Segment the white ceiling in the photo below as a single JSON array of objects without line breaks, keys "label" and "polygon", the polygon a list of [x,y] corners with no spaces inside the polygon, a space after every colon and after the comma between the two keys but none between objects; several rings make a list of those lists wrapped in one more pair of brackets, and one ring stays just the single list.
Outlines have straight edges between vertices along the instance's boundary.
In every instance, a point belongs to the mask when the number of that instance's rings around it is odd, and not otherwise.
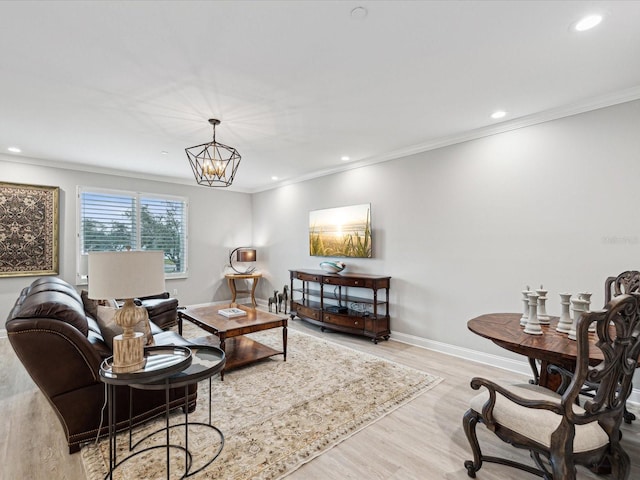
[{"label": "white ceiling", "polygon": [[[640,1],[346,1],[276,1],[0,2],[0,152],[21,161],[95,170],[112,169],[136,176],[169,177],[178,182],[195,183],[183,148],[210,141],[212,131],[206,119],[220,118],[216,140],[236,148],[243,157],[233,190],[252,192],[356,165],[373,163],[502,130],[620,102],[640,98]],[[576,34],[569,26],[591,11],[605,13],[605,22],[591,31]],[[352,8],[365,6],[369,14],[361,20],[350,18]],[[499,123],[488,116],[497,108],[510,113]],[[22,154],[8,154],[9,146],[20,146]],[[340,161],[347,154],[352,162]]]}]

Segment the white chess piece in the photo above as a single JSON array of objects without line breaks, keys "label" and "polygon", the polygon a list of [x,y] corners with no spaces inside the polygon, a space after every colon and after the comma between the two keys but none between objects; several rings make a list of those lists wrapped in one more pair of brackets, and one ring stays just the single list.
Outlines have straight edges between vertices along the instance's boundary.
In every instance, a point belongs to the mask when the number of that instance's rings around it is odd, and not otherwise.
[{"label": "white chess piece", "polygon": [[529,299],[528,297],[529,293],[532,293],[529,286],[527,285],[525,290],[521,292],[523,296],[522,300],[524,305],[523,314],[520,320],[520,326],[525,327],[528,319],[529,311]]},{"label": "white chess piece", "polygon": [[562,293],[564,294],[560,294],[561,300],[562,311],[557,325],[556,330],[561,333],[569,333],[571,329],[572,325],[572,319],[570,313],[570,306],[571,294],[567,293]]},{"label": "white chess piece", "polygon": [[536,293],[531,293],[528,295],[529,299],[529,311],[528,320],[524,332],[528,334],[537,335],[542,335],[543,333],[537,318],[537,314],[538,296]]},{"label": "white chess piece", "polygon": [[582,315],[586,310],[586,301],[579,297],[577,298],[571,298],[573,314],[573,320],[571,329],[568,334],[568,338],[571,340],[576,340],[576,331],[577,325]]},{"label": "white chess piece", "polygon": [[[590,311],[590,306],[592,293],[584,292],[579,294],[579,298],[583,299],[586,302],[585,311]],[[587,331],[591,332],[595,332],[596,328],[596,323],[592,323]]]},{"label": "white chess piece", "polygon": [[546,302],[547,298],[546,295],[548,292],[546,289],[545,291],[542,284],[539,289],[535,291],[538,295],[538,303],[537,314],[538,320],[541,325],[549,325],[550,321],[550,317],[546,314]]}]

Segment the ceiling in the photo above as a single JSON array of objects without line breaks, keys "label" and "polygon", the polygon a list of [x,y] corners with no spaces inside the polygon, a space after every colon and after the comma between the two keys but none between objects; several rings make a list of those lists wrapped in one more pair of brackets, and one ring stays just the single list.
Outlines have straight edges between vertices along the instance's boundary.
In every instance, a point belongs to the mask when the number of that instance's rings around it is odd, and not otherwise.
[{"label": "ceiling", "polygon": [[[0,155],[9,160],[116,173],[195,184],[184,149],[211,140],[210,117],[223,121],[215,133],[218,141],[236,148],[243,157],[232,190],[254,192],[336,171],[395,158],[492,133],[621,102],[640,98],[640,1],[274,1],[0,2]],[[606,15],[600,26],[581,34],[572,30],[570,25],[592,11]],[[503,120],[492,120],[489,115],[498,108],[509,112]],[[350,13],[357,7],[366,8],[364,19]],[[23,150],[17,155],[6,151],[13,145]]]}]

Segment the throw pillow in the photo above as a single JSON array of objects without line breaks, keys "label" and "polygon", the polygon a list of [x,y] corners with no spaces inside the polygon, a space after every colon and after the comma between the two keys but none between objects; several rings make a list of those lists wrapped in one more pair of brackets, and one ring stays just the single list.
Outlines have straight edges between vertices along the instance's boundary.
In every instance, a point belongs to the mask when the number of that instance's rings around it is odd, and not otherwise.
[{"label": "throw pillow", "polygon": [[118,305],[115,299],[103,300],[95,300],[88,298],[88,290],[81,290],[81,297],[85,311],[88,314],[93,318],[97,320],[98,318],[97,307],[100,305],[106,306],[110,306],[114,308],[118,308]]},{"label": "throw pillow", "polygon": [[[99,325],[102,336],[105,342],[112,351],[113,349],[113,338],[123,332],[122,328],[115,323],[115,314],[118,309],[106,306],[98,305],[97,308],[97,317],[96,319]],[[154,345],[154,339],[150,327],[148,317],[134,326],[134,331],[143,333],[144,337],[144,346]]]},{"label": "throw pillow", "polygon": [[98,301],[90,299],[88,296],[88,291],[84,290],[81,290],[81,297],[85,311],[88,314],[95,319],[97,319],[97,311]]}]

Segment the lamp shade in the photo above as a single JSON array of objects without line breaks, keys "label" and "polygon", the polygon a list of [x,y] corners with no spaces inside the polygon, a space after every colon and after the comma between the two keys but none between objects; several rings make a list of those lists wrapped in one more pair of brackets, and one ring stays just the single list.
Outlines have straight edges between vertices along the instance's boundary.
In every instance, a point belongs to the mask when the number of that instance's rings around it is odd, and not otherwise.
[{"label": "lamp shade", "polygon": [[250,249],[242,248],[244,249],[239,249],[237,253],[237,261],[242,262],[252,262],[256,261],[256,250],[254,249]]},{"label": "lamp shade", "polygon": [[90,252],[88,260],[88,275],[89,279],[88,296],[92,299],[124,299],[157,294],[165,292],[164,271],[164,251],[126,251],[124,252]]}]

